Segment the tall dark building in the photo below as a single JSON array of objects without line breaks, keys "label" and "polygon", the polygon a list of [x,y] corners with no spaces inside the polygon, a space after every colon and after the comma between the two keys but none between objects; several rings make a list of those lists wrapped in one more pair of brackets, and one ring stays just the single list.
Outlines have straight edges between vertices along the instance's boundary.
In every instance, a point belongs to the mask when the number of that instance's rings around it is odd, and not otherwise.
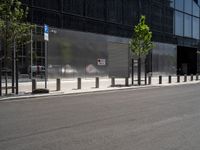
[{"label": "tall dark building", "polygon": [[[69,74],[73,71],[73,74],[89,75],[95,72],[98,73],[107,74],[110,71],[121,74],[115,70],[121,64],[130,63],[123,60],[126,56],[118,52],[128,49],[128,39],[132,36],[133,28],[138,22],[141,15],[145,15],[147,23],[153,33],[153,40],[155,44],[155,48],[151,52],[148,57],[148,72],[152,72],[154,74],[193,74],[200,73],[200,59],[199,55],[200,41],[200,0],[22,0],[23,4],[29,6],[29,14],[28,19],[30,22],[42,27],[44,24],[48,24],[51,28],[49,47],[49,58],[48,58],[50,73],[55,72],[63,74]],[[35,60],[35,64],[44,64],[44,41],[40,38],[36,36],[38,34],[43,34],[42,28],[38,28],[35,30],[35,41],[33,44],[33,49],[37,54],[37,59]],[[101,59],[106,60],[104,65],[98,65],[97,60]],[[119,54],[114,55],[110,50],[115,50]],[[125,57],[120,61],[120,55]],[[109,60],[111,59],[117,63],[113,63]],[[27,60],[22,60],[22,67],[24,62]],[[112,57],[117,57],[112,59],[110,54],[113,54]],[[108,66],[112,64],[112,68]]]}]

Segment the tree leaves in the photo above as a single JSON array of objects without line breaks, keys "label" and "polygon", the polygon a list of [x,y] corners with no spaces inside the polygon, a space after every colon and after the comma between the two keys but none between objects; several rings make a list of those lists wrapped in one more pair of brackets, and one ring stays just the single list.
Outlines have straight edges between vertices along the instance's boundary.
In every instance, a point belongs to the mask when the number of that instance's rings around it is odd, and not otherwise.
[{"label": "tree leaves", "polygon": [[26,23],[26,18],[28,13],[27,10],[29,9],[25,8],[25,10],[22,6],[20,1],[18,0],[1,0],[0,3],[0,33],[1,39],[6,40],[8,44],[13,42],[14,38],[16,41],[17,42],[22,42],[26,39],[29,39],[26,37],[30,36],[30,29],[34,27],[34,26],[27,22]]},{"label": "tree leaves", "polygon": [[146,56],[153,47],[153,44],[151,40],[152,40],[152,32],[150,32],[150,28],[149,27],[145,22],[145,16],[141,16],[140,21],[134,28],[134,33],[132,37],[132,38],[129,43],[129,47],[133,53],[135,55],[140,58],[141,57]]}]

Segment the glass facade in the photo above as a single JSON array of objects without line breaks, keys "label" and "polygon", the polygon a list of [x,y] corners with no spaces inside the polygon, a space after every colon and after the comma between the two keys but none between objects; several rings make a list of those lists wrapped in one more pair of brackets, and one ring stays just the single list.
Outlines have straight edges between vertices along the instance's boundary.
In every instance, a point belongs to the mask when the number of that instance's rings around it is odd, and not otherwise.
[{"label": "glass facade", "polygon": [[199,40],[199,28],[200,28],[199,24],[200,8],[199,3],[200,1],[190,0],[174,0],[175,2],[175,6],[173,6],[175,9],[175,15],[174,19],[175,27],[174,31],[175,35],[182,36],[189,38],[193,38],[194,39]]},{"label": "glass facade", "polygon": [[[157,0],[100,0],[56,0],[22,0],[23,3],[29,7],[29,21],[40,25],[47,24],[52,27],[88,32],[105,34],[106,35],[111,35],[123,37],[131,37],[134,25],[138,22],[140,14],[147,15],[147,21],[153,31],[155,31],[155,40],[160,41],[167,41],[173,39],[173,12],[171,8],[171,3],[167,0],[163,1]],[[153,11],[156,9],[158,11]]]},{"label": "glass facade", "polygon": [[200,15],[199,0],[134,0],[71,0],[22,0],[23,3],[29,6],[30,10],[29,17],[29,21],[40,25],[47,24],[52,27],[88,32],[105,34],[123,37],[131,37],[132,35],[133,26],[137,23],[141,14],[145,15],[153,33],[153,40],[159,42],[171,43],[176,44],[177,42],[177,36],[182,36],[196,40],[199,39],[199,33],[193,33],[199,30],[198,22]]},{"label": "glass facade", "polygon": [[[42,26],[46,24],[53,28],[66,29],[69,31],[77,31],[95,33],[123,38],[131,38],[133,31],[133,27],[138,23],[140,15],[145,15],[148,23],[153,33],[153,41],[156,42],[198,48],[200,44],[200,5],[200,0],[55,0],[22,0],[23,4],[29,6],[29,11],[28,20],[33,23]],[[37,55],[37,60],[34,61],[34,64],[39,64],[43,65],[44,61],[44,50],[43,41],[40,36],[33,45],[34,47],[34,51]],[[43,31],[41,30],[41,37]]]}]

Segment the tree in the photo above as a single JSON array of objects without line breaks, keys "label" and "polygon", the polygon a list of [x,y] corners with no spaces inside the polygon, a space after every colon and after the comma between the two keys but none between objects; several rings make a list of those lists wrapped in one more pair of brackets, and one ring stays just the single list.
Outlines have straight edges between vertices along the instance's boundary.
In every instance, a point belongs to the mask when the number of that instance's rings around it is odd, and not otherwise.
[{"label": "tree", "polygon": [[[14,73],[15,55],[17,44],[22,44],[28,40],[30,35],[30,31],[33,26],[26,21],[27,16],[28,12],[28,8],[24,6],[22,6],[21,2],[18,0],[1,0],[0,3],[0,39],[2,42],[3,56],[1,56],[1,63],[0,61],[1,65],[3,60],[4,64],[5,76],[7,76],[8,68],[11,67],[12,73],[12,91],[14,94]],[[2,76],[0,71],[0,78]],[[7,87],[6,88],[6,95],[7,93]],[[1,68],[0,68],[1,71],[3,69]],[[6,80],[6,84],[7,86],[7,81]]]},{"label": "tree", "polygon": [[150,28],[149,27],[145,22],[145,16],[141,16],[139,23],[134,27],[134,32],[132,37],[129,43],[129,47],[130,49],[137,58],[138,56],[138,85],[142,84],[141,83],[141,58],[146,56],[153,47],[152,38],[152,32],[150,32]]}]

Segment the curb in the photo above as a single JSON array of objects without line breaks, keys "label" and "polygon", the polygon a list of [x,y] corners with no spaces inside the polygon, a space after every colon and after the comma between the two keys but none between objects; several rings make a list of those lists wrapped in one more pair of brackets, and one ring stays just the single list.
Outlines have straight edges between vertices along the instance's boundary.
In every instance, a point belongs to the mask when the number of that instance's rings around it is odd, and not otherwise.
[{"label": "curb", "polygon": [[44,97],[44,98],[48,97],[65,96],[71,96],[83,94],[101,93],[106,92],[118,91],[129,90],[137,90],[142,89],[157,88],[162,86],[150,86],[146,85],[148,86],[142,86],[134,87],[136,86],[132,87],[131,86],[129,87],[125,87],[127,88],[123,87],[114,89],[106,89],[91,91],[81,91],[69,93],[61,92],[63,91],[59,92],[46,94],[28,95],[21,95],[17,96],[9,97],[0,98],[0,102],[6,101],[19,100],[32,99],[40,98]]},{"label": "curb", "polygon": [[100,89],[92,91],[82,91],[67,93],[60,91],[52,93],[46,94],[29,95],[21,95],[8,97],[0,98],[0,102],[7,101],[18,100],[33,99],[45,97],[44,98],[50,97],[63,96],[71,96],[83,94],[101,93],[116,91],[131,90],[133,90],[147,89],[158,88],[165,87],[176,86],[187,85],[196,84],[200,83],[200,81],[196,82],[185,83],[173,84],[169,84],[153,85],[140,86],[136,86],[120,87],[120,88],[118,87],[114,89]]}]

